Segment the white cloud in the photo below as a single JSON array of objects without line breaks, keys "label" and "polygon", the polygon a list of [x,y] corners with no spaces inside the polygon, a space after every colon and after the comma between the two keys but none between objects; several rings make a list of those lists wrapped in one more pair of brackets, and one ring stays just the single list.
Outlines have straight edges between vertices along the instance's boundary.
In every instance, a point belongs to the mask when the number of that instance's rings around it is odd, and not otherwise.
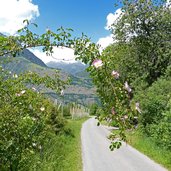
[{"label": "white cloud", "polygon": [[[118,9],[113,13],[109,13],[106,18],[107,21],[106,24],[105,28],[106,30],[115,29],[113,25],[114,23],[114,25],[117,24],[118,20],[122,17],[124,13],[120,7],[119,9]],[[99,38],[99,39],[97,43],[98,44],[101,46],[100,51],[101,51],[111,44],[117,42],[117,40],[115,40],[114,35],[110,34],[108,34],[110,35],[105,37]],[[166,2],[164,6],[170,8],[171,8],[171,0],[166,0]],[[131,33],[133,34],[128,33],[127,38],[128,41],[132,36],[136,36],[136,33]],[[125,27],[129,26],[129,25],[125,23]]]},{"label": "white cloud", "polygon": [[32,1],[33,0],[0,0],[0,32],[6,33],[9,34],[15,34],[17,30],[22,28],[24,25],[23,20],[28,19],[29,21],[39,16],[39,13],[38,6],[33,4]]},{"label": "white cloud", "polygon": [[58,62],[63,61],[61,62],[72,63],[76,62],[75,59],[74,50],[70,48],[62,47],[54,47],[53,51],[55,52],[51,55],[53,56],[47,56],[46,53],[45,53],[40,50],[35,48],[36,49],[28,49],[33,53],[45,63],[47,63],[51,61]]},{"label": "white cloud", "polygon": [[171,8],[171,0],[166,0],[166,4],[164,6],[168,8]]},{"label": "white cloud", "polygon": [[101,38],[98,40],[97,44],[101,46],[100,48],[100,52],[101,51],[111,44],[115,42],[114,41],[112,35],[111,33],[111,35]]},{"label": "white cloud", "polygon": [[[120,8],[116,10],[114,14],[112,13],[110,13],[108,14],[106,20],[107,18],[107,22],[105,28],[106,30],[110,30],[112,28],[112,24],[116,24],[118,20],[119,20],[123,13],[121,9],[122,8]],[[110,35],[105,37],[99,38],[99,39],[97,43],[98,44],[101,46],[100,48],[100,52],[101,51],[111,44],[117,41],[115,40],[114,39],[112,34],[108,34]]]},{"label": "white cloud", "polygon": [[107,17],[107,22],[105,28],[105,29],[110,30],[110,29],[112,26],[112,24],[116,24],[117,22],[121,17],[123,13],[121,9],[122,8],[120,8],[116,10],[114,14],[113,13],[109,13]]}]

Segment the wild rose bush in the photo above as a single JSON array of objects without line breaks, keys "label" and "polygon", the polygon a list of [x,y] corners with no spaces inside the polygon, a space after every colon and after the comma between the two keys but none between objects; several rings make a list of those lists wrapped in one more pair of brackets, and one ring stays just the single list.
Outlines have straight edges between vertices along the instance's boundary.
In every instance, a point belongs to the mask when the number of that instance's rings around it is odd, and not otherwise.
[{"label": "wild rose bush", "polygon": [[[134,118],[138,113],[136,106],[136,104],[131,102],[132,98],[132,90],[127,81],[122,79],[122,75],[111,66],[110,63],[112,61],[106,61],[106,59],[102,57],[103,65],[102,65],[98,67],[99,68],[95,67],[94,61],[92,64],[89,68],[90,74],[92,77],[94,82],[97,87],[97,92],[99,95],[101,99],[103,107],[104,113],[107,115],[97,118],[101,121],[102,120],[114,121],[118,124],[119,128],[119,134],[117,135],[111,135],[110,138],[115,141],[111,143],[110,149],[114,149],[116,146],[117,148],[121,145],[120,141],[127,141],[125,136],[124,131],[129,128],[132,128],[133,124]],[[117,143],[115,140],[116,138],[119,140]]]},{"label": "wild rose bush", "polygon": [[21,75],[13,74],[8,71],[4,71],[4,69],[0,68],[0,124],[0,170],[22,170],[22,168],[25,168],[25,164],[29,162],[29,158],[36,153],[42,151],[44,145],[48,139],[49,135],[52,134],[57,133],[57,126],[53,123],[58,117],[58,125],[61,124],[58,132],[61,131],[64,126],[63,121],[57,113],[55,115],[55,108],[52,103],[47,99],[41,95],[35,87],[28,88],[26,83],[31,79],[33,84],[34,81],[38,83],[46,82],[44,78],[39,77],[35,74],[31,73]]},{"label": "wild rose bush", "polygon": [[113,63],[116,62],[111,59],[113,58],[108,58],[104,55],[99,53],[98,48],[95,44],[86,41],[82,42],[84,55],[80,53],[79,48],[76,48],[75,54],[80,56],[77,58],[81,60],[85,63],[90,65],[87,69],[97,89],[97,93],[101,101],[102,105],[103,112],[104,114],[97,117],[99,121],[105,120],[117,123],[119,127],[119,131],[116,136],[116,134],[110,134],[110,138],[112,141],[110,148],[112,150],[121,146],[121,141],[126,141],[125,130],[132,128],[136,125],[134,122],[140,112],[141,112],[140,107],[138,102],[132,102],[133,91],[125,77],[126,76],[122,77],[122,74],[113,67]]},{"label": "wild rose bush", "polygon": [[[52,76],[47,76],[41,77],[37,74],[29,72],[27,74],[23,74],[19,76],[15,73],[11,73],[10,71],[5,71],[1,66],[0,71],[0,170],[27,170],[26,165],[30,160],[28,159],[37,152],[40,152],[40,156],[42,156],[43,144],[46,143],[49,134],[59,134],[65,125],[65,122],[58,111],[49,100],[45,99],[42,94],[35,89],[34,84],[38,85],[42,84],[46,87],[52,89],[58,94],[65,88],[65,84],[69,82],[61,80],[58,73]],[[43,35],[39,35],[30,31],[29,26],[32,24],[37,27],[37,25],[33,23],[29,23],[26,19],[26,26],[18,31],[17,36],[6,36],[0,35],[0,64],[4,58],[13,57],[21,54],[24,49],[34,47],[42,47],[42,51],[49,55],[53,54],[53,46],[57,47],[61,46],[70,47],[73,43],[70,32],[73,30],[61,28],[57,29],[56,33],[48,29]]]}]

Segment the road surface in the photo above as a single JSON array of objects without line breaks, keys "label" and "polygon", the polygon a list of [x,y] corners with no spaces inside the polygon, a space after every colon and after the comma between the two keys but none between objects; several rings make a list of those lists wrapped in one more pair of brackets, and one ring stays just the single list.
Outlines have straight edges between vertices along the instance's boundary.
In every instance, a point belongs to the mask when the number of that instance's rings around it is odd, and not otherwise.
[{"label": "road surface", "polygon": [[102,126],[97,127],[97,121],[93,118],[91,118],[84,123],[81,132],[82,147],[83,167],[83,171],[166,171],[166,169],[165,169],[158,164],[157,164],[153,161],[127,144],[125,144],[119,149],[112,152],[109,148],[110,142],[106,137],[109,135],[109,131],[106,127]]}]

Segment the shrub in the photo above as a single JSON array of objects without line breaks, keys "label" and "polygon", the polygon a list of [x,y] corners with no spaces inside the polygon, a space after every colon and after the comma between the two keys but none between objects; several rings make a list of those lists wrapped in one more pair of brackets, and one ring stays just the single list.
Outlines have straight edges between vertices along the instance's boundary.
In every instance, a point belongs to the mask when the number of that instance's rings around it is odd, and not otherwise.
[{"label": "shrub", "polygon": [[165,148],[171,150],[171,99],[168,105],[168,109],[169,108],[166,112],[163,113],[163,118],[159,123],[155,124],[150,127],[151,129],[150,131],[152,135],[151,135],[155,140],[156,143]]},{"label": "shrub", "polygon": [[[27,88],[24,83],[24,79],[20,80],[20,76],[16,76],[14,77],[5,73],[4,74],[2,69],[0,77],[0,170],[12,170],[12,171],[25,169],[27,171],[26,164],[30,161],[29,159],[36,153],[42,151],[44,145],[48,139],[50,134],[58,133],[63,129],[65,122],[55,113],[53,104],[36,90]],[[54,121],[52,122],[53,117]]]},{"label": "shrub", "polygon": [[144,132],[145,133],[149,136],[152,137],[157,144],[167,149],[171,149],[171,119],[170,121],[171,115],[171,77],[167,76],[167,78],[162,78],[158,79],[155,83],[144,92],[139,92],[138,96],[137,94],[135,98],[135,99],[140,101],[142,112],[142,114],[139,121],[142,127],[141,127]]},{"label": "shrub", "polygon": [[98,105],[95,103],[90,106],[90,110],[89,114],[92,115],[97,115]]},{"label": "shrub", "polygon": [[140,122],[142,123],[144,127],[148,127],[150,123],[151,124],[156,124],[164,117],[162,114],[166,109],[169,99],[171,95],[171,78],[166,80],[165,78],[162,78],[160,79],[154,83],[153,84],[153,85],[143,92],[143,91],[137,93],[134,100],[139,101],[141,106],[140,106],[142,110],[142,114],[140,118]]},{"label": "shrub", "polygon": [[69,118],[67,117],[71,117],[70,108],[70,106],[69,105],[65,105],[64,107],[63,105],[63,116]]}]

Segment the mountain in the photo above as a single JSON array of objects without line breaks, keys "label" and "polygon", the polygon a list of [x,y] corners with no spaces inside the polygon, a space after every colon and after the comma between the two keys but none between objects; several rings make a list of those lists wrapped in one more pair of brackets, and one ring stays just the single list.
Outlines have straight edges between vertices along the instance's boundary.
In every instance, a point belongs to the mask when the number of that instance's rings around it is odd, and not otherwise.
[{"label": "mountain", "polygon": [[[76,102],[85,105],[87,105],[94,102],[99,100],[95,94],[95,89],[90,78],[88,74],[85,70],[87,66],[82,64],[81,62],[71,63],[70,64],[62,62],[51,62],[47,64],[47,65],[26,48],[25,50],[24,50],[16,57],[12,57],[7,59],[6,57],[2,57],[0,63],[0,64],[4,69],[18,74],[29,71],[35,72],[42,76],[47,75],[52,76],[56,73],[56,69],[60,70],[60,78],[66,80],[67,78],[71,78],[71,85],[67,86],[63,93],[65,93],[64,98],[65,103]],[[53,99],[56,99],[61,100],[59,96],[56,95],[53,91],[49,89],[44,89],[44,93]],[[0,36],[4,36],[4,35],[0,33]],[[42,89],[41,85],[38,89]],[[3,59],[5,59],[5,62],[3,62]]]},{"label": "mountain", "polygon": [[[24,49],[17,57],[21,57],[21,56],[31,62],[35,64],[39,65],[43,67],[47,67],[45,63],[36,56],[29,50],[28,49]],[[0,33],[0,36],[5,37],[6,37],[4,34]]]},{"label": "mountain", "polygon": [[48,62],[46,65],[49,67],[63,70],[64,71],[73,75],[78,75],[76,74],[84,71],[86,71],[84,70],[88,67],[87,66],[78,61],[79,62],[71,63],[62,62],[58,62],[50,61],[52,62]]},{"label": "mountain", "polygon": [[47,67],[45,63],[37,57],[30,51],[28,49],[24,49],[22,53],[21,51],[21,54],[18,56],[21,56],[28,60],[29,61],[35,64],[39,65],[43,67]]},{"label": "mountain", "polygon": [[[82,76],[75,76],[80,74],[78,73],[84,72],[85,65],[84,67],[83,63],[82,65],[78,64],[80,65],[76,65],[75,70],[72,68],[73,75],[67,72],[64,72],[67,70],[61,69],[60,72],[60,78],[66,80],[69,76],[71,79],[71,85],[67,86],[65,90],[64,91],[64,101],[65,103],[76,102],[83,105],[87,105],[99,100],[95,94],[95,89],[89,77],[82,74]],[[51,76],[55,73],[56,69],[47,67],[43,62],[34,55],[28,50],[23,53],[22,53],[17,57],[8,59],[8,62],[1,64],[5,70],[9,70],[13,73],[17,73],[18,74],[29,71],[35,72],[41,75],[42,76],[47,75]],[[62,100],[61,97],[57,96],[53,91],[49,89],[45,89],[44,92],[49,97],[53,99],[57,99],[60,101]],[[65,63],[63,66],[69,67],[69,64],[65,65]],[[40,90],[43,87],[41,86],[37,88]],[[83,68],[80,67],[83,66]]]}]

